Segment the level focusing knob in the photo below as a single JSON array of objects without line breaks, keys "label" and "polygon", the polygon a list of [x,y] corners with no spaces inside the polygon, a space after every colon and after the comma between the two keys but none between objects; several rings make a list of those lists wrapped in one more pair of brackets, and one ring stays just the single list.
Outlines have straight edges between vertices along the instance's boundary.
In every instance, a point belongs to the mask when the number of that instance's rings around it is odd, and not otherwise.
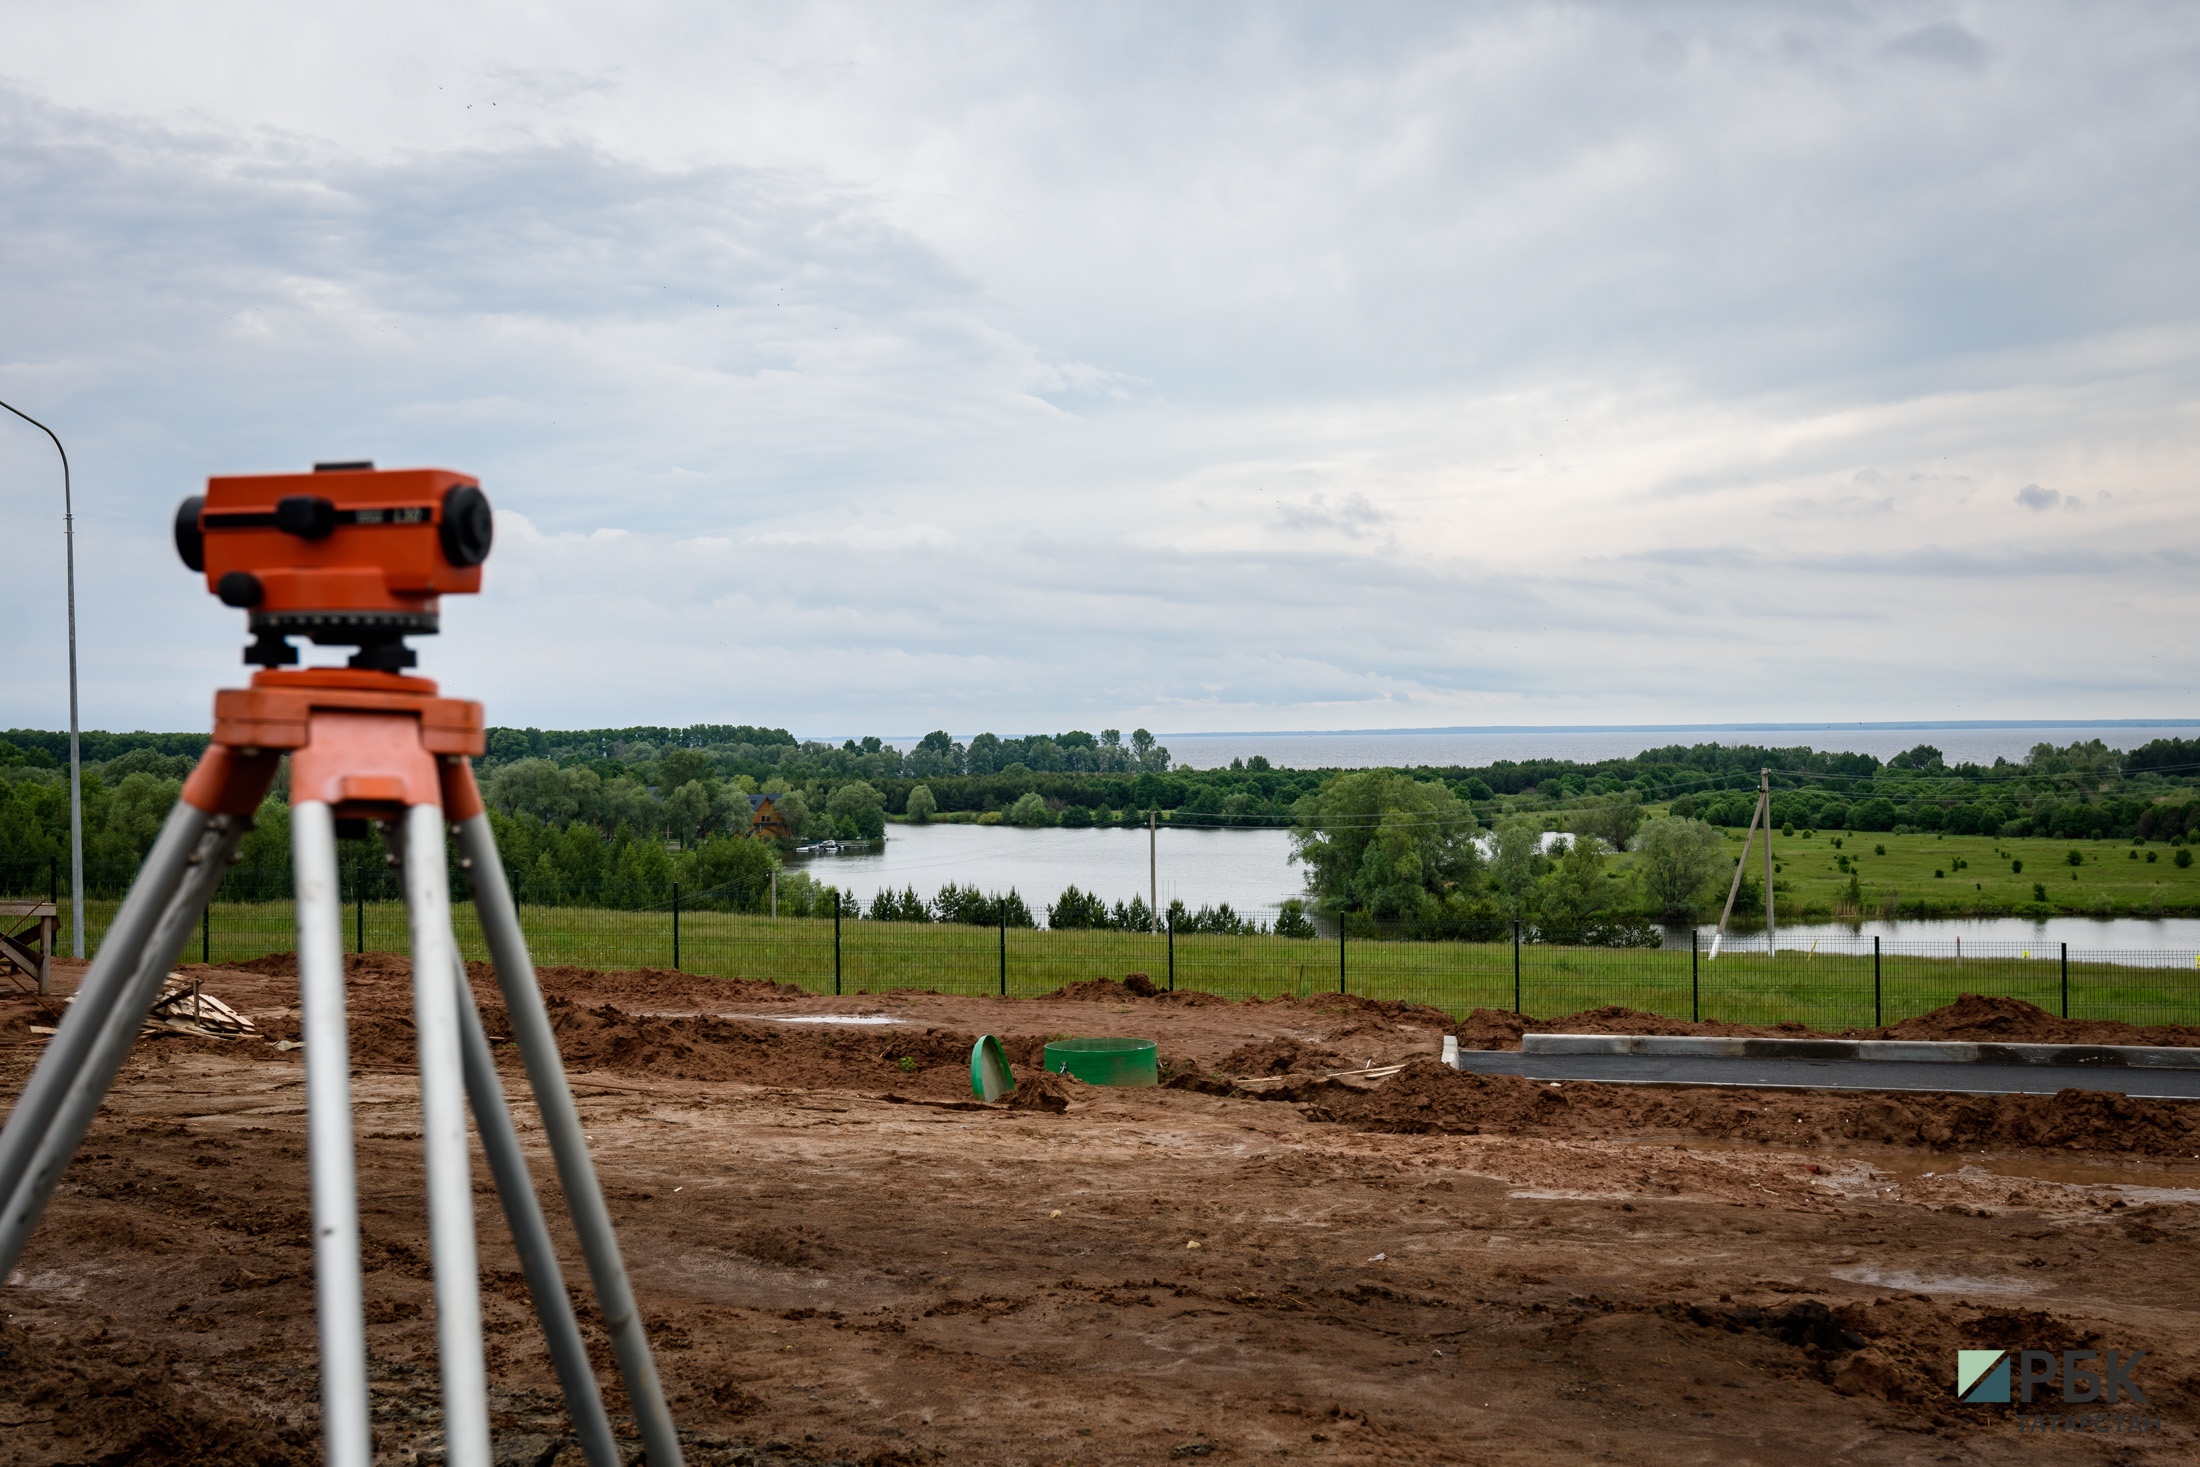
[{"label": "level focusing knob", "polygon": [[328,538],[337,527],[337,510],[333,501],[326,497],[314,495],[283,496],[276,505],[275,517],[277,529],[307,541],[318,541]]},{"label": "level focusing knob", "polygon": [[442,502],[439,533],[446,557],[454,567],[468,568],[482,564],[489,554],[493,540],[493,515],[489,501],[481,489],[472,485],[457,485],[448,490]]},{"label": "level focusing knob", "polygon": [[173,528],[174,542],[179,556],[188,569],[202,574],[205,568],[204,536],[200,521],[205,505],[205,496],[189,496],[180,503],[176,512]]}]

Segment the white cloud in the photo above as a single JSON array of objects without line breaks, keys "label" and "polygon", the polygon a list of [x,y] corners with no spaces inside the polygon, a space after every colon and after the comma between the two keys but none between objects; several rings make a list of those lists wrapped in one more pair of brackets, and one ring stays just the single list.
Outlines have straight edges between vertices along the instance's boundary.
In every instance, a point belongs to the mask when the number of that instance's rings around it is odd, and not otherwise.
[{"label": "white cloud", "polygon": [[[1405,9],[641,6],[452,5],[19,8],[0,17],[0,394],[56,423],[80,465],[88,721],[191,727],[234,662],[237,631],[164,550],[167,511],[202,475],[362,455],[476,471],[507,514],[487,590],[423,658],[506,717],[544,725],[727,718],[842,732],[1141,721],[1154,728],[1749,718],[2190,714],[2200,657],[2170,630],[2191,621],[2199,292],[2183,244],[2195,235],[2188,55],[2200,22],[2166,9],[2100,26],[2053,6],[2005,6],[1961,22],[1903,7]],[[44,443],[0,433],[0,524],[10,545],[53,535]],[[34,646],[57,645],[58,574],[36,557],[0,593],[0,617]],[[59,657],[19,665],[6,721],[52,724],[62,715]]]}]

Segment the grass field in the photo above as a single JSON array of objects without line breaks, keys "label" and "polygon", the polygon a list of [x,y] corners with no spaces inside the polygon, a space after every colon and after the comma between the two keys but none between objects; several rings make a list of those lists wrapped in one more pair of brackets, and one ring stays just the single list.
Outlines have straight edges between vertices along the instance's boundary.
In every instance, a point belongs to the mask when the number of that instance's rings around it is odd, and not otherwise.
[{"label": "grass field", "polygon": [[[1536,945],[1369,941],[1353,939],[1344,948],[1342,984],[1352,994],[1429,1004],[1459,1014],[1486,1006],[1549,1016],[1615,1003],[1665,1015],[1764,1024],[1791,1021],[1834,1030],[1896,1021],[1940,1006],[1964,991],[2011,995],[2072,1016],[2149,1023],[2200,1023],[2200,969],[2193,954],[2156,954],[2154,967],[2079,952],[2066,966],[2059,946],[1987,950],[1873,953],[1869,941],[1775,954],[1730,950],[1714,961],[1692,952]],[[1338,991],[1340,949],[1333,939],[1162,936],[1100,931],[1008,930],[965,926],[844,921],[837,937],[831,921],[687,911],[681,915],[677,965],[688,972],[794,983],[813,991],[852,993],[911,988],[966,994],[1001,992],[1034,996],[1077,981],[1144,972],[1155,984],[1242,998]],[[670,913],[530,906],[523,912],[537,964],[614,968],[675,966],[674,931]],[[231,963],[295,947],[288,903],[221,904],[183,957]],[[409,945],[400,904],[346,908],[345,947],[403,952]],[[461,947],[470,959],[487,956],[469,904],[454,907]],[[102,901],[87,909],[95,942],[116,904]]]},{"label": "grass field", "polygon": [[[2053,913],[2138,916],[2200,912],[2200,861],[2182,868],[2175,864],[2180,850],[2159,842],[2067,841],[1986,837],[1797,831],[1795,836],[1774,835],[1775,885],[1782,913],[1805,917],[1943,914],[2042,915]],[[1740,854],[1743,831],[1728,831],[1729,851]],[[1749,855],[1752,872],[1761,873],[1761,839]]]}]

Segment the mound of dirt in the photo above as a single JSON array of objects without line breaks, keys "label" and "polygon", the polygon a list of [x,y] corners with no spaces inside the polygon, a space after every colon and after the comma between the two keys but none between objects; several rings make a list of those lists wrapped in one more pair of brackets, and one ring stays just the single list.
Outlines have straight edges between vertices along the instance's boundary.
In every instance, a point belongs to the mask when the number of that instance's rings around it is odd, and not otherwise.
[{"label": "mound of dirt", "polygon": [[14,1462],[126,1462],[154,1467],[218,1461],[248,1467],[300,1467],[320,1459],[319,1442],[303,1430],[278,1428],[246,1402],[218,1405],[199,1380],[181,1378],[174,1351],[138,1342],[96,1323],[66,1339],[44,1333],[34,1342],[13,1319],[0,1319],[0,1419],[16,1430],[66,1442],[65,1455],[47,1455],[20,1441],[6,1456]]},{"label": "mound of dirt", "polygon": [[1761,1094],[1708,1089],[1659,1089],[1574,1082],[1558,1085],[1519,1077],[1458,1072],[1434,1060],[1416,1060],[1377,1088],[1365,1089],[1334,1081],[1287,1084],[1261,1098],[1308,1102],[1308,1117],[1373,1130],[1407,1133],[1514,1133],[1579,1137],[1687,1135],[1809,1146],[1842,1139],[1945,1150],[2026,1147],[2183,1158],[2200,1152],[2200,1105],[2068,1089],[2051,1096]]},{"label": "mound of dirt", "polygon": [[[633,1005],[700,1005],[794,1001],[813,997],[796,985],[753,979],[712,977],[671,970],[648,968],[605,970],[563,965],[538,968],[536,977],[543,992],[577,1000],[618,1001]],[[345,955],[346,975],[353,987],[379,980],[409,986],[412,966],[408,954],[372,952]],[[297,975],[297,954],[288,951],[221,966],[228,971],[294,979]],[[495,968],[485,961],[467,963],[468,978],[485,994],[495,994]]]},{"label": "mound of dirt", "polygon": [[1241,1046],[1214,1062],[1215,1075],[1231,1078],[1271,1077],[1296,1073],[1321,1073],[1349,1067],[1350,1061],[1335,1052],[1288,1037],[1278,1037]]},{"label": "mound of dirt", "polygon": [[[1965,993],[1938,1010],[1879,1029],[1847,1031],[1843,1037],[1897,1039],[2179,1046],[2200,1046],[2200,1027],[2167,1025],[2139,1026],[2117,1021],[2063,1020],[2026,1001]],[[1826,1037],[1797,1021],[1759,1027],[1718,1021],[1689,1022],[1613,1005],[1542,1020],[1480,1007],[1447,1031],[1458,1034],[1462,1049],[1517,1050],[1525,1033],[1568,1033],[1788,1038]]]},{"label": "mound of dirt", "polygon": [[1448,1011],[1428,1005],[1396,1000],[1377,1000],[1354,994],[1316,993],[1302,998],[1289,992],[1264,1000],[1256,998],[1245,1000],[1248,1004],[1294,1005],[1325,1013],[1348,1014],[1414,1024],[1451,1033],[1457,1021]]},{"label": "mound of dirt", "polygon": [[2141,1026],[2115,1021],[2066,1020],[2019,999],[1964,993],[1948,1006],[1877,1031],[1888,1039],[2085,1044],[2114,1044],[2189,1047],[2200,1045],[2200,1027],[2167,1025]]},{"label": "mound of dirt", "polygon": [[1037,1066],[1015,1074],[1016,1084],[1004,1103],[1012,1110],[1057,1113],[1065,1112],[1083,1085],[1065,1074],[1054,1073]]},{"label": "mound of dirt", "polygon": [[1063,986],[1045,995],[1048,999],[1101,1002],[1156,998],[1161,992],[1145,973],[1129,973],[1121,981],[1105,978],[1088,980]]}]

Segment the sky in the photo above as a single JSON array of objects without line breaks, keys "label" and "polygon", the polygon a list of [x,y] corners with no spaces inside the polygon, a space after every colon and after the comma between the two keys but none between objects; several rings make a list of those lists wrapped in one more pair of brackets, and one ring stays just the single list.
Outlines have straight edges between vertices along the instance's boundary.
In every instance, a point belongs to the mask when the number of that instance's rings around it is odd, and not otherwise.
[{"label": "sky", "polygon": [[[240,680],[241,622],[175,560],[169,516],[207,477],[358,457],[476,474],[499,509],[483,595],[449,599],[420,667],[506,724],[562,727],[750,721],[815,736],[1150,726],[1154,730],[2200,715],[2200,270],[2200,9],[2181,4],[989,5],[13,3],[0,10],[0,396],[57,429],[75,467],[84,726],[203,728],[213,688]],[[66,724],[58,466],[42,435],[0,426],[0,620],[10,642],[0,727]]]}]

